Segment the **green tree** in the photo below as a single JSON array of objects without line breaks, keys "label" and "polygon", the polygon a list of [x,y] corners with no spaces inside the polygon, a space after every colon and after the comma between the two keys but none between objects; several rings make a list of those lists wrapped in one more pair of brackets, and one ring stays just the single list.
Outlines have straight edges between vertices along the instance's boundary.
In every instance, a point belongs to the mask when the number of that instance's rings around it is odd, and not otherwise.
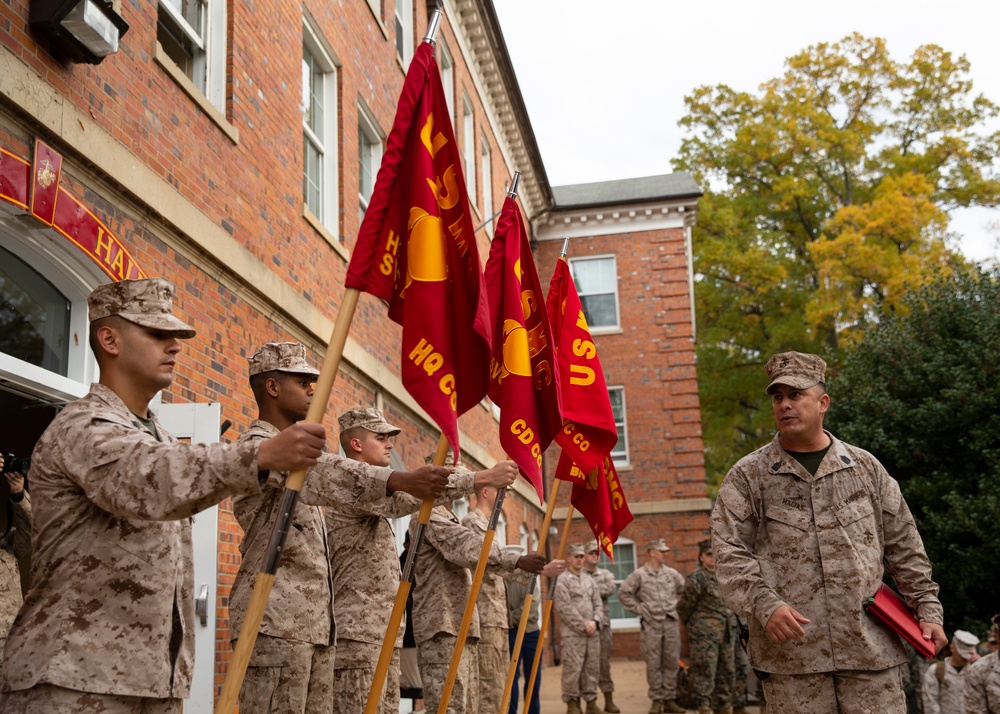
[{"label": "green tree", "polygon": [[899,482],[916,520],[939,582],[949,631],[956,626],[983,633],[988,617],[1000,610],[996,598],[997,573],[1000,552],[1000,438],[1000,268],[976,270],[928,285],[904,298],[907,314],[885,312],[876,326],[867,330],[857,349],[850,352],[831,388],[834,398],[827,421],[833,431],[846,440],[870,450]]},{"label": "green tree", "polygon": [[816,45],[787,60],[785,75],[765,82],[755,94],[722,86],[697,88],[686,100],[688,114],[680,123],[689,131],[674,167],[691,172],[706,189],[694,231],[699,375],[709,480],[718,480],[735,460],[767,440],[774,427],[763,389],[762,366],[770,354],[789,349],[822,353],[835,371],[843,354],[882,310],[898,305],[908,290],[964,265],[950,243],[947,212],[955,207],[1000,205],[1000,181],[993,161],[1000,151],[1000,132],[988,135],[982,127],[999,112],[993,103],[972,93],[968,61],[933,45],[919,48],[907,64],[892,61],[882,39],[853,35],[837,43]]}]

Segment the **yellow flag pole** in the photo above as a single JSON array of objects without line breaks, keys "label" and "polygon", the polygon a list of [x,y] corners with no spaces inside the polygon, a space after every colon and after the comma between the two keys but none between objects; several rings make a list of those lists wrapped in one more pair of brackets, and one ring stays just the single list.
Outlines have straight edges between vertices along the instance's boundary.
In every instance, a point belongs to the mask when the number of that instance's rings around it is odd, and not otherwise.
[{"label": "yellow flag pole", "polygon": [[[508,671],[503,697],[498,714],[506,714],[508,710],[518,666],[519,657],[530,614],[537,577],[533,575],[529,582],[528,590],[523,603],[521,615],[513,648],[510,654],[511,659]],[[561,480],[555,479],[549,496],[547,508],[543,521],[537,548],[538,552],[544,552]]]},{"label": "yellow flag pole", "polygon": [[[390,617],[364,711],[367,714],[376,714],[379,708],[384,683],[392,657],[401,621],[405,611],[405,605],[411,589],[416,555],[422,542],[426,526],[429,522],[434,505],[434,499],[427,499],[422,502],[417,521],[418,525],[414,533],[404,566],[396,597]],[[444,466],[448,452],[449,444],[446,437],[442,433],[432,463],[437,466]]]},{"label": "yellow flag pole", "polygon": [[[530,677],[526,686],[524,714],[527,714],[528,709],[535,686],[535,681],[540,666],[540,662],[552,609],[552,597],[555,587],[555,579],[550,585],[548,599],[544,602],[542,620],[540,626],[540,632]],[[568,508],[563,532],[561,536],[557,558],[562,559],[565,555],[570,525],[574,510],[572,504]]]},{"label": "yellow flag pole", "polygon": [[[234,710],[258,633],[275,580],[282,552],[299,494],[306,477],[307,469],[299,469],[291,473],[286,480],[277,520],[272,531],[263,565],[258,573],[252,594],[215,711],[218,714],[229,714]],[[316,424],[322,423],[360,294],[359,289],[347,288],[332,333],[315,391],[305,422]]]},{"label": "yellow flag pole", "polygon": [[438,714],[446,714],[459,667],[472,617],[475,612],[478,596],[484,576],[495,535],[495,530],[498,522],[507,488],[498,490],[483,541],[472,584],[467,600],[448,671],[438,708]]}]

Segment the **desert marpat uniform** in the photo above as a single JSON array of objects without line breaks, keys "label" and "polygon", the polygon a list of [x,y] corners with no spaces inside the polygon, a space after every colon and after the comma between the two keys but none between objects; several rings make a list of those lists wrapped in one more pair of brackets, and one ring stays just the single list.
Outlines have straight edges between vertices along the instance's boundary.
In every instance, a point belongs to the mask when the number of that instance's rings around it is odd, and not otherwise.
[{"label": "desert marpat uniform", "polygon": [[[485,572],[477,599],[477,608],[480,624],[480,636],[478,644],[479,676],[479,702],[480,712],[498,712],[503,695],[510,655],[508,641],[508,618],[505,583],[501,575]],[[462,525],[470,529],[481,539],[485,537],[489,519],[480,510],[472,509],[461,521]]]},{"label": "desert marpat uniform", "polygon": [[[793,676],[859,670],[872,680],[871,709],[889,712],[905,707],[893,694],[882,696],[876,679],[899,677],[896,667],[907,659],[898,637],[862,612],[862,603],[875,592],[883,577],[883,557],[900,593],[922,621],[941,624],[943,617],[937,586],[931,579],[931,568],[912,517],[897,483],[871,454],[840,441],[826,432],[832,442],[814,477],[780,446],[778,438],[739,461],[726,476],[711,518],[718,579],[727,603],[738,611],[749,613],[750,663],[759,670]],[[764,628],[773,612],[786,603],[810,620],[805,636],[780,644],[771,641]],[[837,706],[816,693],[820,683],[811,683],[791,689],[787,706],[809,706],[831,712]],[[763,683],[770,702],[777,705],[773,678]]]},{"label": "desert marpat uniform", "polygon": [[965,702],[965,714],[1000,714],[1000,652],[994,652],[967,666],[964,674]]},{"label": "desert marpat uniform", "polygon": [[29,555],[31,551],[31,526],[32,514],[30,497],[27,491],[22,491],[23,498],[19,501],[15,501],[11,497],[12,513],[10,529],[0,547],[0,665],[2,665],[3,649],[8,633],[22,602],[20,570],[17,561]]},{"label": "desert marpat uniform", "polygon": [[613,574],[606,569],[598,568],[591,572],[585,569],[583,571],[593,579],[602,604],[600,623],[600,661],[598,687],[601,692],[605,693],[614,692],[614,685],[611,675],[610,658],[613,644],[610,620],[609,598],[613,595],[616,587]]},{"label": "desert marpat uniform", "polygon": [[191,516],[231,494],[258,493],[257,444],[178,445],[153,417],[159,441],[131,412],[110,388],[94,383],[88,395],[67,405],[38,441],[32,457],[31,486],[34,499],[32,586],[8,636],[2,682],[4,693],[48,685],[97,694],[172,700],[177,703],[189,694],[193,667],[195,626]]},{"label": "desert marpat uniform", "polygon": [[[600,630],[602,618],[602,604],[594,579],[584,572],[577,575],[568,570],[559,575],[554,591],[553,602],[560,619],[562,678],[562,701],[567,702],[582,698],[588,702],[596,700],[597,685],[600,663]],[[585,632],[585,627],[590,620],[598,623],[598,630],[589,636]]]},{"label": "desert marpat uniform", "polygon": [[715,574],[699,564],[697,569],[687,578],[683,593],[677,606],[677,611],[687,630],[690,656],[690,673],[692,689],[697,707],[701,709],[709,708],[717,710],[727,707],[733,698],[734,684],[734,646],[739,648],[733,614],[724,601]]},{"label": "desert marpat uniform", "polygon": [[923,714],[964,714],[965,710],[964,698],[964,672],[969,665],[963,666],[962,670],[956,670],[949,660],[931,663],[924,673],[922,687]]},{"label": "desert marpat uniform", "polygon": [[[418,660],[423,683],[425,704],[428,711],[434,711],[438,708],[472,581],[469,569],[477,567],[483,540],[469,532],[447,508],[439,506],[434,508],[416,557],[413,597],[414,635],[418,650]],[[474,611],[447,711],[474,714],[480,711],[478,700],[478,663],[479,615]],[[487,572],[501,570],[513,573],[519,556],[494,544],[489,557]],[[410,523],[411,542],[415,542],[416,520]]]},{"label": "desert marpat uniform", "polygon": [[[413,514],[420,509],[421,501],[407,493],[397,492],[377,502],[364,504],[339,503],[326,509],[326,524],[333,547],[330,555],[337,629],[337,649],[334,682],[334,714],[355,714],[364,709],[400,581],[400,566],[396,548],[396,539],[388,519]],[[385,714],[397,714],[399,707],[399,657],[404,628],[400,626],[391,663],[387,672],[380,710]],[[447,503],[474,491],[474,472],[450,474],[448,486],[437,503]]]},{"label": "desert marpat uniform", "polygon": [[[280,564],[241,691],[240,711],[276,712],[279,701],[282,712],[330,712],[333,706],[333,685],[335,630],[333,592],[329,561],[329,548],[321,506],[385,498],[390,468],[375,467],[338,456],[325,455],[308,471],[282,552]],[[246,534],[240,546],[243,559],[230,596],[231,632],[235,639],[241,628],[259,570],[263,567],[270,537],[279,514],[287,474],[270,471],[262,495],[234,497],[233,512]],[[280,431],[267,421],[255,420],[238,443],[258,441],[276,436]]]},{"label": "desert marpat uniform", "polygon": [[680,645],[680,638],[676,607],[684,586],[684,577],[678,572],[664,564],[655,572],[646,564],[631,573],[619,587],[619,600],[624,607],[638,615],[641,623],[640,646],[646,661],[649,698],[653,701],[669,702],[675,699]]}]

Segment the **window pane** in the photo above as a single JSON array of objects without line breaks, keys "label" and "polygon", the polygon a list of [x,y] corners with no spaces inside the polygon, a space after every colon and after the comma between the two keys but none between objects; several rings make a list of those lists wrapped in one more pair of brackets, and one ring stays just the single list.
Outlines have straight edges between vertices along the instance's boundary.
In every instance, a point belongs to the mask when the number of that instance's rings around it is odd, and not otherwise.
[{"label": "window pane", "polygon": [[308,136],[304,136],[304,191],[306,204],[311,212],[322,221],[324,218],[322,204],[322,154]]},{"label": "window pane", "polygon": [[[617,587],[635,568],[635,546],[631,543],[613,544],[614,563],[611,563],[603,553],[598,567],[605,568],[613,573]],[[619,601],[617,591],[609,599],[609,609],[611,619],[629,619],[637,616],[624,608]]]},{"label": "window pane", "polygon": [[614,294],[604,294],[585,296],[581,295],[581,302],[588,324],[591,328],[617,325],[616,298]]},{"label": "window pane", "polygon": [[359,128],[359,191],[362,197],[366,200],[370,198],[373,187],[373,172],[372,168],[373,160],[373,144],[365,134],[363,130]]},{"label": "window pane", "polygon": [[616,288],[615,264],[612,258],[605,259],[577,260],[572,262],[574,280],[579,293],[601,293],[614,292]]},{"label": "window pane", "polygon": [[70,303],[60,292],[33,269],[10,252],[0,247],[0,351],[21,360],[64,376],[67,376],[69,335]]},{"label": "window pane", "polygon": [[608,392],[614,418],[616,423],[622,423],[624,420],[624,408],[623,389],[609,389]]}]

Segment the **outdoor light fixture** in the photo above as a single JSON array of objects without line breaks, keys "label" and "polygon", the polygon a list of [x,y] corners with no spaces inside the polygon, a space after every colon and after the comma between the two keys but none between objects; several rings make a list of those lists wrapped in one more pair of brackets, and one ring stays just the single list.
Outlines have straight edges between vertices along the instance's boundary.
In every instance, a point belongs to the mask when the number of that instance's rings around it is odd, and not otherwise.
[{"label": "outdoor light fixture", "polygon": [[30,23],[32,29],[47,39],[54,54],[58,54],[73,62],[100,63],[105,57],[118,51],[120,38],[129,29],[129,25],[114,10],[111,2],[104,0],[31,0]]}]

